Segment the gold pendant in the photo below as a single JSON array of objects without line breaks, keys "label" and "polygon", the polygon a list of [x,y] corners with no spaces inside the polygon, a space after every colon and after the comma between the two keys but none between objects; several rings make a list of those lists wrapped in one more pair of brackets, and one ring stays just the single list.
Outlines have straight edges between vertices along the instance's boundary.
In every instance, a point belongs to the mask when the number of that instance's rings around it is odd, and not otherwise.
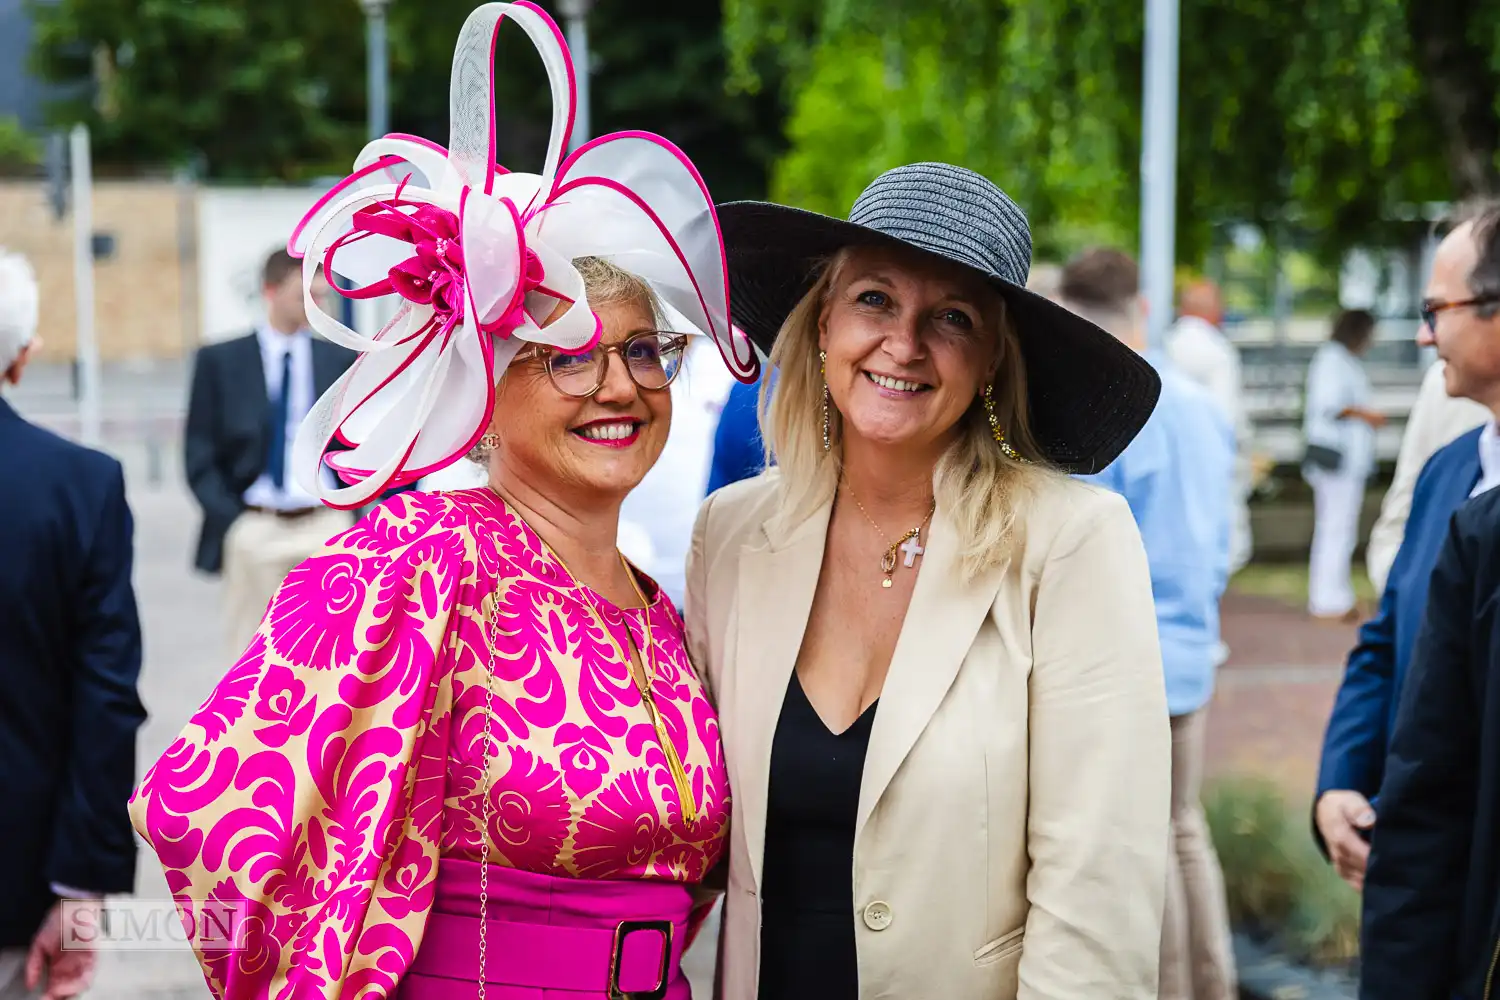
[{"label": "gold pendant", "polygon": [[888,589],[893,586],[892,578],[886,577],[882,582],[882,588]]}]

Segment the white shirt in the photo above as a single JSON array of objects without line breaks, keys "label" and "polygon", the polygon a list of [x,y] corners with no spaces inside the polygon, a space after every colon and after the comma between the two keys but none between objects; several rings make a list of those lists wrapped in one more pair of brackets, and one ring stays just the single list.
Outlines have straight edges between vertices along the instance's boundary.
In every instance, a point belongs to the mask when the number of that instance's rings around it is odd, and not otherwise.
[{"label": "white shirt", "polygon": [[291,390],[288,402],[287,422],[282,429],[285,439],[286,470],[282,489],[277,490],[268,472],[264,472],[243,495],[244,502],[250,506],[287,510],[318,506],[319,500],[300,486],[293,474],[291,466],[292,447],[300,424],[315,403],[315,386],[313,370],[311,336],[305,329],[289,336],[262,325],[257,332],[266,385],[267,400],[275,399],[281,388],[280,384],[285,355],[291,354]]},{"label": "white shirt", "polygon": [[1242,398],[1243,388],[1240,357],[1237,349],[1225,334],[1208,321],[1196,316],[1183,316],[1177,320],[1168,333],[1166,341],[1166,354],[1179,372],[1208,390],[1234,429],[1238,440],[1243,444],[1250,438],[1249,426]]},{"label": "white shirt", "polygon": [[710,338],[694,334],[690,339],[683,369],[671,386],[673,409],[671,431],[660,459],[622,505],[618,542],[621,551],[656,581],[681,610],[685,589],[685,565],[697,512],[705,496],[715,431],[733,379]]},{"label": "white shirt", "polygon": [[1477,496],[1500,485],[1500,437],[1497,433],[1496,422],[1492,419],[1483,426],[1478,442],[1478,454],[1481,473],[1479,480],[1471,492],[1470,497]]},{"label": "white shirt", "polygon": [[1338,415],[1346,409],[1369,407],[1372,395],[1370,383],[1362,362],[1342,344],[1329,340],[1317,349],[1308,370],[1305,398],[1304,435],[1307,442],[1337,450],[1344,457],[1336,475],[1364,479],[1374,468],[1374,429],[1364,421],[1351,417],[1339,419]]}]

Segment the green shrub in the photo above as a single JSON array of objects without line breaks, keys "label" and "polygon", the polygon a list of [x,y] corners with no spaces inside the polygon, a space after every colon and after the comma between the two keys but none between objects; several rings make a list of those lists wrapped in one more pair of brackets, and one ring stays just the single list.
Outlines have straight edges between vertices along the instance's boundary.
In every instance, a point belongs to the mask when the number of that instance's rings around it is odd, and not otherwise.
[{"label": "green shrub", "polygon": [[0,115],[0,169],[33,167],[40,162],[42,153],[40,141],[24,129],[15,115]]},{"label": "green shrub", "polygon": [[1357,956],[1360,896],[1339,878],[1312,841],[1309,809],[1290,808],[1278,787],[1262,779],[1229,779],[1216,784],[1205,793],[1204,806],[1213,840],[1223,869],[1230,916],[1236,927],[1271,938],[1294,957],[1321,965],[1348,962]]}]

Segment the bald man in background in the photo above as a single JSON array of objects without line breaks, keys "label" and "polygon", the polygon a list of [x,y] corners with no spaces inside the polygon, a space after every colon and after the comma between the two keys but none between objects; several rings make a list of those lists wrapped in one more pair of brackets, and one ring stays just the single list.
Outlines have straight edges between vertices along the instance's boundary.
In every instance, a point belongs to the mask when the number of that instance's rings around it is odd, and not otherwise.
[{"label": "bald man in background", "polygon": [[1165,352],[1178,371],[1207,390],[1234,429],[1237,448],[1235,484],[1231,497],[1230,574],[1235,573],[1249,561],[1252,549],[1248,502],[1251,485],[1251,461],[1249,451],[1252,438],[1252,429],[1243,401],[1243,384],[1239,351],[1221,329],[1224,312],[1222,296],[1217,285],[1209,280],[1198,280],[1187,286],[1181,296],[1178,319],[1166,336]]}]

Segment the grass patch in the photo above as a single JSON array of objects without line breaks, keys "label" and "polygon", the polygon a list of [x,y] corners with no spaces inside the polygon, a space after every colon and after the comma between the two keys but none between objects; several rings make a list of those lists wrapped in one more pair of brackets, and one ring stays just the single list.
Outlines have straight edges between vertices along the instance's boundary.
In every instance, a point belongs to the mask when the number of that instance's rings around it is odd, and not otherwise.
[{"label": "grass patch", "polygon": [[[1304,563],[1271,564],[1267,563],[1252,563],[1241,570],[1229,580],[1229,589],[1235,592],[1255,596],[1274,598],[1299,607],[1306,607],[1308,592],[1308,566]],[[1357,562],[1353,568],[1353,585],[1357,599],[1372,607],[1379,597],[1362,564]]]},{"label": "grass patch", "polygon": [[1313,965],[1346,964],[1357,957],[1361,897],[1338,877],[1312,841],[1309,811],[1289,808],[1280,790],[1264,779],[1229,779],[1215,783],[1204,795],[1204,806],[1212,837],[1223,869],[1230,916],[1235,926],[1257,937],[1270,940],[1291,956]]}]

